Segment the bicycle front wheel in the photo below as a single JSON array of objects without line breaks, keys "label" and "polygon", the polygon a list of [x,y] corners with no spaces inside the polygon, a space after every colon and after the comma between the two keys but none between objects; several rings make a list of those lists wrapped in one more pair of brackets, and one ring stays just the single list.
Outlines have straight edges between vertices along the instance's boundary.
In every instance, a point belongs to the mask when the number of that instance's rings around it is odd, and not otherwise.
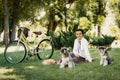
[{"label": "bicycle front wheel", "polygon": [[6,46],[4,53],[4,56],[7,62],[10,63],[18,63],[22,62],[25,58],[27,53],[25,45],[21,42],[15,41],[14,41],[10,43]]},{"label": "bicycle front wheel", "polygon": [[47,59],[51,58],[53,54],[54,50],[54,47],[52,41],[49,40],[49,39],[46,39],[42,40],[39,44],[37,48],[37,55],[40,60]]}]

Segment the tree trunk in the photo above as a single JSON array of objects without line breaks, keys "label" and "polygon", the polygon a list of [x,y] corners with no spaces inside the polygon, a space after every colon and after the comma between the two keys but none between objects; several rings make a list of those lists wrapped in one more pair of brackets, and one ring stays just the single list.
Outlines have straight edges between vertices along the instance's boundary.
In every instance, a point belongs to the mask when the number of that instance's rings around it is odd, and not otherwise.
[{"label": "tree trunk", "polygon": [[67,9],[65,5],[64,10],[65,19],[64,23],[66,28],[66,33],[67,31]]},{"label": "tree trunk", "polygon": [[[11,15],[12,19],[12,22],[10,30],[10,41],[14,41],[15,39],[16,34],[16,30],[14,29],[16,29],[16,25],[18,21],[18,17],[20,8],[18,5],[19,5],[19,0],[18,1],[14,0],[13,1],[13,11]],[[18,15],[15,15],[16,14]]]},{"label": "tree trunk", "polygon": [[51,31],[55,31],[57,24],[57,22],[55,20],[55,10],[54,9],[50,9],[49,13],[50,11],[49,21],[50,21],[48,26],[48,30],[47,32],[48,34],[51,29]]},{"label": "tree trunk", "polygon": [[100,37],[101,33],[101,26],[98,25],[97,28],[98,26],[98,37]]},{"label": "tree trunk", "polygon": [[[24,13],[25,8],[26,10],[28,6],[29,7],[35,0],[30,0],[26,1],[28,0],[24,1],[26,2],[25,6],[23,3],[24,6],[22,7],[21,3],[23,2],[19,0],[13,0],[13,12],[11,13],[12,15],[11,14],[12,20],[12,25],[10,26],[12,26],[10,30],[10,41],[14,41],[16,37],[16,26],[18,23],[20,18],[19,17],[21,16],[19,16],[23,11]],[[21,5],[21,6],[20,7],[20,5]]]},{"label": "tree trunk", "polygon": [[4,12],[4,35],[3,42],[6,46],[9,42],[9,9],[7,4],[7,0],[2,0],[3,4]]},{"label": "tree trunk", "polygon": [[13,16],[12,24],[12,28],[10,30],[10,34],[11,32],[10,37],[10,41],[14,41],[16,36],[16,23],[15,25],[16,22],[14,17]]}]

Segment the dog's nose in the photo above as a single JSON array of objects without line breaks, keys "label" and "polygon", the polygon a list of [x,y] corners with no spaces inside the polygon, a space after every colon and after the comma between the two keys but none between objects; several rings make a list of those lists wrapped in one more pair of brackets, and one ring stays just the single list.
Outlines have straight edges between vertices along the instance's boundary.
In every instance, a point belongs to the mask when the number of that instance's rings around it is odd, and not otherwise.
[{"label": "dog's nose", "polygon": [[62,53],[64,53],[64,50],[61,50]]},{"label": "dog's nose", "polygon": [[67,51],[64,49],[62,49],[61,52],[64,53]]},{"label": "dog's nose", "polygon": [[63,49],[62,48],[61,53],[66,53],[67,51],[67,49]]}]

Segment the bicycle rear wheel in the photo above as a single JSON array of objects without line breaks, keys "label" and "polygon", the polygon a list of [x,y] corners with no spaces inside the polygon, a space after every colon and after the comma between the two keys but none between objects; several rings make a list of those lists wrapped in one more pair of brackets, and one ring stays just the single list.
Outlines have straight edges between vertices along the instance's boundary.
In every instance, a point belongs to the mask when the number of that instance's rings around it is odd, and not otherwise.
[{"label": "bicycle rear wheel", "polygon": [[52,42],[48,39],[43,39],[45,40],[42,40],[39,44],[37,48],[37,55],[40,60],[47,59],[48,59],[52,57],[54,51],[54,47]]},{"label": "bicycle rear wheel", "polygon": [[25,45],[21,42],[18,43],[18,41],[14,41],[10,43],[6,46],[4,53],[5,60],[9,63],[15,63],[13,64],[18,63],[19,63],[23,61],[25,59],[27,52]]}]

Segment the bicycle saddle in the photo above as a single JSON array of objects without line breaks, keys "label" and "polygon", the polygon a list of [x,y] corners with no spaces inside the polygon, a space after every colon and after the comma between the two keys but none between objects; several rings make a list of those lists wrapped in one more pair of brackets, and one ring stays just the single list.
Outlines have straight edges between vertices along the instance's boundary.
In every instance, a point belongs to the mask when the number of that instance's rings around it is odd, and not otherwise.
[{"label": "bicycle saddle", "polygon": [[37,35],[41,35],[43,33],[40,31],[34,31],[33,33]]}]

